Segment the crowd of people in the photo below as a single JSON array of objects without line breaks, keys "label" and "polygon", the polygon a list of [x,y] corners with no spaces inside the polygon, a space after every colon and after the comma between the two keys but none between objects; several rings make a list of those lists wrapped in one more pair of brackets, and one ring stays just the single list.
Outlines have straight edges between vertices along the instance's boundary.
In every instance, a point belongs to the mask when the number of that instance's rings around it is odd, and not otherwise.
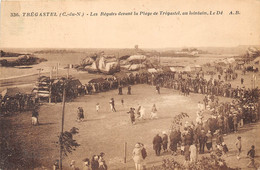
[{"label": "crowd of people", "polygon": [[[197,162],[198,154],[202,154],[206,152],[214,152],[217,156],[221,157],[223,155],[227,156],[229,151],[229,147],[225,144],[223,136],[230,133],[235,133],[246,124],[255,122],[259,120],[258,103],[258,96],[254,94],[257,91],[251,90],[245,93],[240,99],[233,100],[232,102],[219,102],[218,96],[210,95],[206,95],[203,101],[198,103],[197,118],[195,122],[190,122],[186,121],[184,125],[183,130],[180,130],[180,126],[173,126],[174,128],[169,132],[169,136],[164,132],[162,132],[163,136],[161,137],[158,132],[153,140],[153,148],[155,151],[155,155],[159,156],[163,147],[164,152],[170,149],[173,155],[177,155],[178,152],[183,155],[186,162]],[[235,144],[237,159],[240,160],[241,148],[241,138],[239,135]],[[248,166],[254,165],[254,145],[248,153],[250,160]],[[204,119],[205,114],[210,114],[210,118]]]},{"label": "crowd of people", "polygon": [[0,96],[0,115],[10,115],[14,113],[17,113],[29,110],[32,110],[37,102],[33,96],[34,95],[18,93],[16,94],[11,96],[9,95],[1,96],[1,93]]}]

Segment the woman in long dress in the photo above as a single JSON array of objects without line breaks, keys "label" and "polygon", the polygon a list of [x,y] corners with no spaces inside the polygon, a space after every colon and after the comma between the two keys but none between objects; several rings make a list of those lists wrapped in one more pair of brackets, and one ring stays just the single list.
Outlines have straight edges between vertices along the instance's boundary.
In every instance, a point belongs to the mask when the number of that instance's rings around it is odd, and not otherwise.
[{"label": "woman in long dress", "polygon": [[141,105],[140,112],[140,119],[145,119],[146,115],[145,112],[145,108],[142,106]]},{"label": "woman in long dress", "polygon": [[190,161],[192,162],[196,162],[197,160],[198,155],[197,154],[197,149],[194,143],[193,145],[191,145],[189,149],[190,149]]},{"label": "woman in long dress", "polygon": [[151,114],[150,118],[151,116],[151,119],[158,118],[157,111],[155,103],[152,108]]},{"label": "woman in long dress", "polygon": [[141,167],[143,166],[141,166],[143,158],[142,157],[142,149],[141,145],[137,143],[135,146],[135,148],[133,150],[132,157],[134,161],[136,170],[141,170]]}]

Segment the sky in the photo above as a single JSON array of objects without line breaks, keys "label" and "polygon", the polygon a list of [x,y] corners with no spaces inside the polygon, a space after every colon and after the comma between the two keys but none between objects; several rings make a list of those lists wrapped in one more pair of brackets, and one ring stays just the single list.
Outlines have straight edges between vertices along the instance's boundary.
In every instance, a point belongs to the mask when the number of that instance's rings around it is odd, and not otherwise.
[{"label": "sky", "polygon": [[[16,1],[10,1],[2,0],[1,5],[0,47],[5,48],[132,48],[137,44],[142,48],[160,48],[183,47],[208,47],[206,46],[228,47],[240,45],[260,45],[260,0],[255,0],[246,1],[242,0],[218,0],[214,1],[204,0],[191,0],[187,1],[175,0],[85,0],[64,0],[60,1],[56,0]],[[101,12],[135,12],[139,14],[142,12],[153,12],[166,11],[171,12],[178,11],[182,12],[197,11],[223,11],[223,15],[176,15],[170,16],[158,15],[146,16],[142,15],[120,16],[100,16]],[[81,17],[22,17],[23,12],[55,12],[58,14],[65,12],[84,12],[85,16]],[[229,15],[230,11],[239,11],[241,15]],[[19,13],[21,17],[10,17],[10,13]],[[89,16],[91,12],[99,14],[99,16]]]}]

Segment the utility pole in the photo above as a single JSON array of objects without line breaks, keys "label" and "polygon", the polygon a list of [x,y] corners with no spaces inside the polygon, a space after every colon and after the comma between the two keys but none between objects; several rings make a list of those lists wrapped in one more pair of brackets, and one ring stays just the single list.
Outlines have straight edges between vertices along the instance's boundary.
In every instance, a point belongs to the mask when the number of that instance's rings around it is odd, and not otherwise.
[{"label": "utility pole", "polygon": [[67,70],[68,68],[67,73],[67,78],[69,78],[69,74],[70,64],[68,64],[68,67]]},{"label": "utility pole", "polygon": [[59,165],[60,169],[61,170],[62,170],[62,156],[63,142],[63,138],[64,124],[65,108],[66,92],[66,79],[63,86],[63,93],[62,108],[62,123],[61,127],[60,142],[60,167]]},{"label": "utility pole", "polygon": [[56,68],[56,80],[58,77],[58,71],[59,63],[57,63]]}]

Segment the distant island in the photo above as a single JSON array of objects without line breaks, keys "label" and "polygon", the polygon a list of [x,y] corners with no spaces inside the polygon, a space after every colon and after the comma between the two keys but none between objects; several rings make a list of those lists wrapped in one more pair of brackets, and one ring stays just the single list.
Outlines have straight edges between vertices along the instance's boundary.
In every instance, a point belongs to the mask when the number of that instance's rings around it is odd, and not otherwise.
[{"label": "distant island", "polygon": [[35,57],[33,54],[25,54],[15,53],[5,52],[1,50],[0,53],[0,66],[7,67],[24,66],[33,65],[38,64],[42,62],[47,61],[46,59],[42,58]]}]

